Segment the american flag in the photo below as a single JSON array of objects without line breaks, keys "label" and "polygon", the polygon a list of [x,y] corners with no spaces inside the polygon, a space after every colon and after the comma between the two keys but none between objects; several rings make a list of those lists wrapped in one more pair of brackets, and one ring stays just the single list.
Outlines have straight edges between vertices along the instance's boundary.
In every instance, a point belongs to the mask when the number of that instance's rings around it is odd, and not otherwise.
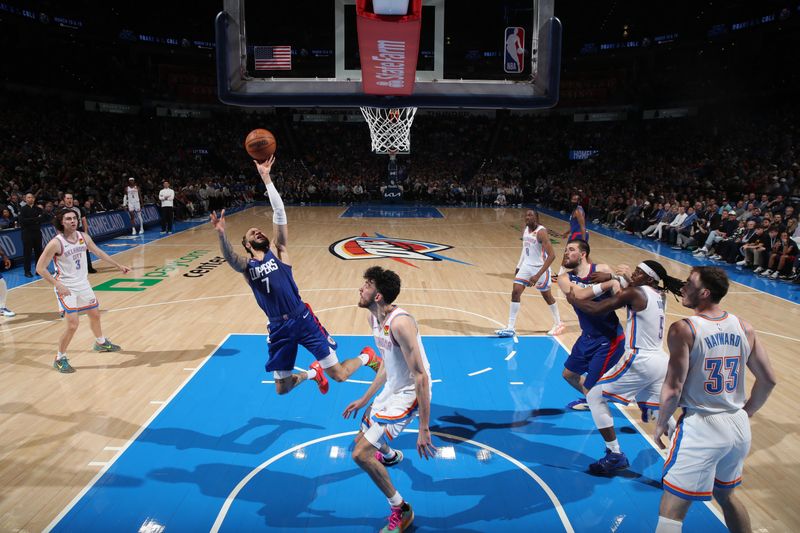
[{"label": "american flag", "polygon": [[291,46],[255,46],[254,50],[255,70],[291,70]]}]

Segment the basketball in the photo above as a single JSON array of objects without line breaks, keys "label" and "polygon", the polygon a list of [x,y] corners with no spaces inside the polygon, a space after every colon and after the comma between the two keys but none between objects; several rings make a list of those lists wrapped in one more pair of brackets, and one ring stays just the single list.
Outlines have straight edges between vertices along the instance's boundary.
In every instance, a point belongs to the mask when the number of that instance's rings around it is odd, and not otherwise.
[{"label": "basketball", "polygon": [[244,144],[247,151],[250,156],[257,161],[262,162],[270,158],[276,150],[276,140],[274,136],[269,130],[263,129],[253,129],[247,136]]}]

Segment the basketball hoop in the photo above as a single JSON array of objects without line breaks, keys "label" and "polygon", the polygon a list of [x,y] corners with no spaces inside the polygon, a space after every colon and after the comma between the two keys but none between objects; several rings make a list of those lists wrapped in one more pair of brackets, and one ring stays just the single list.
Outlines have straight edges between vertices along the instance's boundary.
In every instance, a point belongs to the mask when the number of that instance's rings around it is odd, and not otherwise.
[{"label": "basketball hoop", "polygon": [[361,111],[370,128],[372,151],[378,154],[396,155],[397,153],[410,154],[410,131],[417,108],[413,107],[403,108],[384,108],[360,107]]}]

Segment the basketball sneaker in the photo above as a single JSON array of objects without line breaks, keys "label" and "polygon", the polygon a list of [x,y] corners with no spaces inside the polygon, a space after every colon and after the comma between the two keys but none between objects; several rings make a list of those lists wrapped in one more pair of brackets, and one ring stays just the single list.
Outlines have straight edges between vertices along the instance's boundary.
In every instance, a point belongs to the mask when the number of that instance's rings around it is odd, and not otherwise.
[{"label": "basketball sneaker", "polygon": [[395,456],[392,460],[386,459],[385,455],[379,451],[375,451],[375,458],[382,464],[387,467],[393,466],[400,463],[403,459],[403,455],[401,451],[395,449]]},{"label": "basketball sneaker", "polygon": [[566,408],[578,411],[585,411],[590,409],[587,400],[584,398],[580,398],[567,404]]},{"label": "basketball sneaker", "polygon": [[3,308],[0,308],[0,314],[1,314],[5,317],[12,317],[16,316],[16,313],[5,307],[1,307]]},{"label": "basketball sneaker", "polygon": [[323,369],[318,361],[314,361],[309,367],[316,372],[316,375],[313,379],[317,384],[322,395],[327,394],[329,387],[329,383],[327,378],[324,373]]},{"label": "basketball sneaker", "polygon": [[590,473],[604,475],[613,473],[617,471],[624,470],[629,467],[629,461],[623,452],[617,453],[612,452],[610,449],[606,448],[606,452],[604,456],[594,463],[589,465],[589,469]]},{"label": "basketball sneaker", "polygon": [[103,344],[94,343],[93,350],[97,352],[116,352],[121,350],[121,347],[112,343],[110,339],[106,338]]},{"label": "basketball sneaker", "polygon": [[134,228],[133,226],[131,235],[137,235],[137,231],[135,227]]},{"label": "basketball sneaker", "polygon": [[391,513],[388,519],[388,524],[379,531],[382,533],[400,533],[406,530],[410,526],[414,519],[414,513],[412,507],[406,502],[404,502],[398,507],[391,506]]},{"label": "basketball sneaker", "polygon": [[65,357],[60,359],[55,359],[53,365],[55,369],[62,373],[74,373],[75,369],[71,366],[67,358]]},{"label": "basketball sneaker", "polygon": [[649,406],[642,404],[637,404],[641,412],[641,420],[645,423],[654,422],[657,418],[657,411]]},{"label": "basketball sneaker", "polygon": [[559,323],[559,324],[553,326],[547,333],[547,335],[553,336],[557,336],[562,334],[565,330],[567,326],[563,323]]},{"label": "basketball sneaker", "polygon": [[367,346],[362,349],[360,353],[368,355],[368,361],[363,365],[370,368],[377,373],[382,365],[382,358],[376,354],[376,353],[371,347]]},{"label": "basketball sneaker", "polygon": [[499,337],[513,337],[516,333],[514,329],[512,328],[505,328],[497,330],[496,329],[495,334]]}]

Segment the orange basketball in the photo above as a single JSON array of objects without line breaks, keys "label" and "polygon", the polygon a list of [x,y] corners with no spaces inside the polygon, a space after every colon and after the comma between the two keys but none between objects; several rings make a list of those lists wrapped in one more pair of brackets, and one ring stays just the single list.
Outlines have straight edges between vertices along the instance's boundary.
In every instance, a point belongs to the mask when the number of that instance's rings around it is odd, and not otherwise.
[{"label": "orange basketball", "polygon": [[276,140],[274,136],[269,130],[263,129],[253,129],[247,136],[244,145],[249,155],[257,161],[262,162],[270,158],[276,150]]}]

